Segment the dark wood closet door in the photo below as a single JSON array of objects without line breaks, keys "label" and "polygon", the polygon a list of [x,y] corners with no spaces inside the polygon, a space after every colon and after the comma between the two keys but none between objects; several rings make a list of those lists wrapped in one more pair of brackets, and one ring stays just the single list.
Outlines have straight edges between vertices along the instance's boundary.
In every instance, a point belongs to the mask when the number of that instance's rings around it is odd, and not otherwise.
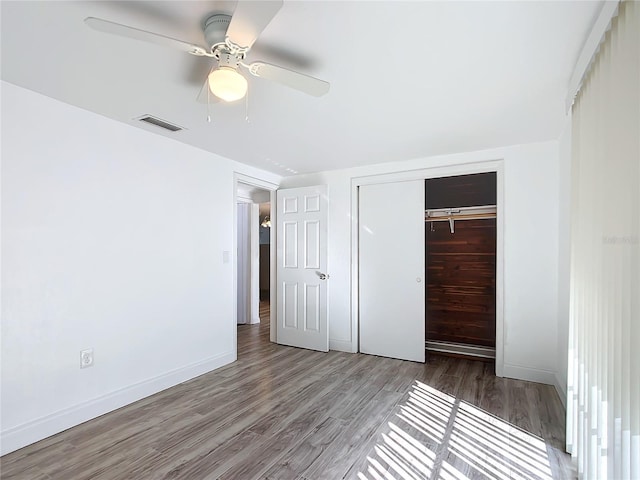
[{"label": "dark wood closet door", "polygon": [[451,235],[448,222],[433,222],[434,232],[429,222],[425,222],[427,243],[426,248],[427,281],[426,304],[426,340],[453,342],[491,347],[495,347],[495,320],[496,290],[495,286],[496,266],[496,219],[484,220],[467,220],[455,222],[455,233]]}]

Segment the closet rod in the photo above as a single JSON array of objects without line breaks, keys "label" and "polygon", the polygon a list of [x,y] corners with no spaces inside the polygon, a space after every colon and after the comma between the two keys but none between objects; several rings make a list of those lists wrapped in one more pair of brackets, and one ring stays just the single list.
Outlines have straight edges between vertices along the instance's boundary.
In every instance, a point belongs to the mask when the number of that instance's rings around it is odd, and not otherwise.
[{"label": "closet rod", "polygon": [[449,218],[460,219],[492,218],[495,218],[497,210],[496,205],[486,205],[485,206],[459,207],[428,209],[425,210],[425,220],[430,220],[434,221],[441,220],[448,220]]},{"label": "closet rod", "polygon": [[425,214],[425,221],[433,222],[442,221],[449,221],[450,218],[457,221],[458,220],[484,219],[496,219],[496,213],[484,213],[482,214],[455,214],[448,216],[433,217],[429,217],[428,214]]},{"label": "closet rod", "polygon": [[451,234],[455,233],[455,221],[458,220],[485,219],[491,219],[496,218],[497,210],[496,206],[476,206],[474,207],[462,207],[452,208],[430,209],[425,210],[425,221],[431,222],[438,221],[445,221],[449,222]]}]

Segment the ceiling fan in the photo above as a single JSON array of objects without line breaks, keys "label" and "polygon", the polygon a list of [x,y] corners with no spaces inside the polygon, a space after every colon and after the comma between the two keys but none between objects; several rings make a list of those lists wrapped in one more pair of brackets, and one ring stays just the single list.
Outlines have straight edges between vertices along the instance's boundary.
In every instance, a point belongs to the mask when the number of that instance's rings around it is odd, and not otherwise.
[{"label": "ceiling fan", "polygon": [[319,97],[327,93],[330,86],[328,82],[278,66],[262,62],[244,63],[245,57],[260,34],[282,7],[283,1],[253,1],[247,2],[240,0],[232,16],[225,14],[212,14],[203,24],[204,39],[208,48],[198,45],[128,26],[93,17],[89,17],[84,20],[89,27],[99,31],[122,36],[179,49],[193,55],[216,58],[218,64],[210,72],[201,91],[205,91],[205,86],[216,97],[227,102],[232,102],[243,98],[246,94],[248,86],[246,78],[239,72],[239,67],[243,67],[252,75],[279,83],[307,94]]}]

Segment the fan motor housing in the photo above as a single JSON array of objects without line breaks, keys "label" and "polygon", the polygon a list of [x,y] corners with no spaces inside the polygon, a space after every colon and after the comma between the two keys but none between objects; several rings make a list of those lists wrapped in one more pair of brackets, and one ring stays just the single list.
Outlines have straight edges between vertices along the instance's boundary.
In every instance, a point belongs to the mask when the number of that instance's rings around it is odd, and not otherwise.
[{"label": "fan motor housing", "polygon": [[231,15],[221,14],[213,14],[205,20],[203,29],[206,42],[212,52],[219,46],[225,44],[225,39],[228,27],[231,19]]}]

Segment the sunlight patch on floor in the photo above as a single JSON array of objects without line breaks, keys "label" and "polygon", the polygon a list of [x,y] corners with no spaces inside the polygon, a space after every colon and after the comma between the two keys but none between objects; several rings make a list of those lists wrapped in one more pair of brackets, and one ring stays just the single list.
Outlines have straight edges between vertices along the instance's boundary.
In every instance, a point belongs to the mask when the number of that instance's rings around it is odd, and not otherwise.
[{"label": "sunlight patch on floor", "polygon": [[439,391],[416,380],[406,401],[398,407],[367,458],[366,466],[357,474],[358,480],[420,480],[424,479],[445,480],[467,480],[480,477],[501,480],[519,479],[534,480],[552,480],[552,474],[545,442],[538,437],[492,415],[475,406]]}]

